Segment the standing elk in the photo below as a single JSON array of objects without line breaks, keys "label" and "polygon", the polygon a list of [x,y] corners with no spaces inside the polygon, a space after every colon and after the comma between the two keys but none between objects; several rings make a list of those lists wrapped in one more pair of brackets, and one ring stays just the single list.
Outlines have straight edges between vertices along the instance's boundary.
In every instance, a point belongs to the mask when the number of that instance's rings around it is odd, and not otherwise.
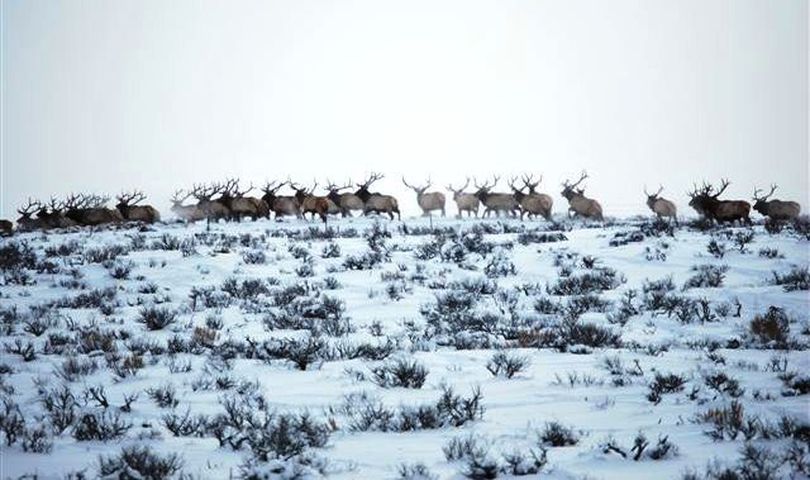
[{"label": "standing elk", "polygon": [[329,212],[329,199],[325,196],[316,196],[312,194],[317,187],[317,181],[312,188],[300,187],[291,182],[289,186],[295,190],[295,196],[296,200],[300,206],[301,214],[305,217],[306,213],[310,213],[312,218],[317,214],[326,225],[327,221],[327,215]]},{"label": "standing elk", "polygon": [[502,213],[507,213],[511,216],[516,216],[516,212],[519,210],[519,206],[513,195],[509,193],[494,193],[490,191],[497,183],[500,177],[494,175],[492,184],[485,183],[480,186],[474,178],[474,184],[477,190],[474,195],[478,198],[485,207],[483,217],[487,217],[494,210],[499,218]]},{"label": "standing elk", "polygon": [[759,189],[755,189],[753,195],[754,203],[753,207],[755,211],[775,221],[792,220],[799,216],[801,209],[799,203],[792,201],[768,200],[773,194],[778,186],[774,184],[768,194],[758,198]]},{"label": "standing elk", "polygon": [[[547,221],[552,221],[551,213],[553,205],[553,200],[549,195],[536,192],[536,188],[542,181],[542,176],[534,183],[532,175],[524,175],[521,179],[523,183],[523,187],[519,188],[515,186],[517,178],[512,178],[508,184],[513,191],[513,196],[518,203],[521,209],[520,216],[522,221],[524,214],[528,214],[530,218],[540,215]],[[527,189],[529,193],[523,193],[523,188]]]},{"label": "standing elk", "polygon": [[402,181],[405,186],[413,190],[417,197],[417,202],[423,213],[422,216],[427,216],[431,215],[432,211],[441,210],[442,217],[446,216],[445,209],[445,204],[446,200],[444,194],[440,192],[427,192],[427,189],[432,186],[432,182],[428,177],[427,182],[424,186],[415,186],[408,184],[403,175]]},{"label": "standing elk", "polygon": [[244,196],[254,188],[252,183],[247,189],[240,191],[238,179],[229,179],[224,184],[222,190],[222,196],[218,200],[228,209],[231,220],[241,221],[242,217],[249,217],[254,221],[260,217],[266,217],[269,211],[266,203],[262,199]]},{"label": "standing elk", "polygon": [[726,179],[722,179],[720,189],[715,192],[714,187],[710,184],[704,183],[701,189],[695,187],[694,191],[688,193],[691,199],[689,204],[694,210],[708,219],[719,223],[726,222],[733,222],[737,220],[750,224],[751,222],[749,216],[751,207],[748,202],[739,200],[719,200],[718,198],[726,189],[730,183]]},{"label": "standing elk", "polygon": [[197,206],[202,212],[205,218],[209,223],[213,220],[215,223],[222,219],[228,219],[230,216],[230,211],[221,199],[212,200],[213,196],[217,194],[221,194],[223,190],[223,185],[215,184],[208,186],[195,184],[192,189],[192,194],[198,201]]},{"label": "standing elk", "polygon": [[480,202],[477,196],[472,193],[464,193],[463,190],[466,189],[470,182],[469,176],[467,177],[466,182],[461,188],[455,189],[452,184],[448,184],[447,187],[453,194],[453,199],[457,206],[458,213],[458,217],[461,218],[464,212],[468,212],[468,217],[474,215],[477,219],[480,206]]},{"label": "standing elk", "polygon": [[130,221],[148,223],[160,222],[160,215],[157,209],[150,205],[137,205],[141,202],[146,199],[145,194],[139,190],[135,190],[130,193],[123,192],[116,197],[117,201],[116,207],[126,221]]},{"label": "standing elk", "polygon": [[64,203],[66,210],[64,215],[78,224],[86,226],[93,226],[111,223],[123,222],[124,218],[120,212],[116,209],[110,209],[105,206],[109,200],[109,197],[96,195],[73,194],[68,197]]},{"label": "standing elk", "polygon": [[648,193],[645,185],[644,189],[644,193],[647,197],[646,204],[655,215],[660,219],[669,218],[673,220],[677,226],[678,223],[677,218],[677,206],[671,201],[660,197],[660,195],[663,190],[663,186],[659,185],[659,190],[653,194]]},{"label": "standing elk", "polygon": [[294,196],[280,196],[276,194],[282,187],[291,182],[267,182],[263,188],[264,194],[262,199],[268,206],[268,219],[272,211],[277,219],[284,216],[294,216],[298,218],[302,217],[299,204]]},{"label": "standing elk", "polygon": [[190,222],[192,223],[206,218],[205,212],[197,205],[183,205],[182,202],[192,195],[193,192],[189,192],[184,194],[183,190],[176,190],[171,199],[172,205],[171,210],[177,217],[186,222]]},{"label": "standing elk", "polygon": [[31,218],[34,212],[40,211],[43,208],[40,202],[29,198],[27,204],[17,209],[17,212],[20,216],[16,222],[19,231],[31,231],[43,228],[46,226],[45,222],[40,218]]},{"label": "standing elk", "polygon": [[[346,185],[339,187],[327,179],[327,187],[328,192],[327,197],[337,208],[340,214],[344,217],[348,217],[352,216],[352,211],[362,211],[364,207],[364,203],[355,193],[340,193],[341,190],[352,188],[351,180]],[[330,204],[330,214],[332,208]]]},{"label": "standing elk", "polygon": [[13,225],[11,221],[0,219],[0,236],[9,236],[13,234]]},{"label": "standing elk", "polygon": [[577,186],[588,177],[587,173],[583,171],[578,181],[572,184],[567,180],[563,183],[563,188],[561,195],[568,201],[569,205],[568,211],[569,216],[573,213],[574,216],[581,216],[585,218],[603,221],[603,217],[602,208],[598,201],[588,198],[584,194],[584,189],[576,189]]},{"label": "standing elk", "polygon": [[396,198],[392,196],[368,191],[369,186],[384,177],[382,174],[372,172],[365,182],[357,185],[358,189],[354,194],[362,200],[364,205],[363,210],[364,215],[368,215],[369,213],[388,214],[392,221],[394,218],[394,213],[396,213],[398,221],[402,219]]}]

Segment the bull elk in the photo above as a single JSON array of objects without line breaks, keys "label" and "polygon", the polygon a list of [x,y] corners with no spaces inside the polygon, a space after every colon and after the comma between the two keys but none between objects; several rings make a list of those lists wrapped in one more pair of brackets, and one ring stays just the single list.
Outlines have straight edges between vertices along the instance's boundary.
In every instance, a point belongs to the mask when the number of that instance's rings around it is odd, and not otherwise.
[{"label": "bull elk", "polygon": [[116,196],[117,202],[116,207],[125,220],[134,222],[153,223],[160,221],[160,214],[152,205],[137,205],[146,199],[145,194],[137,189],[128,193],[124,192]]},{"label": "bull elk", "polygon": [[759,189],[755,189],[753,196],[754,203],[753,208],[762,215],[776,221],[793,220],[799,216],[801,209],[799,203],[792,201],[772,200],[768,200],[773,194],[777,188],[777,185],[773,184],[770,191],[766,196],[758,197]]},{"label": "bull elk", "polygon": [[305,187],[300,187],[291,182],[289,186],[295,190],[295,196],[296,200],[300,206],[301,212],[304,217],[309,212],[312,218],[317,214],[326,225],[327,221],[327,215],[329,212],[329,199],[325,196],[316,196],[312,194],[317,187],[317,182],[309,190]]},{"label": "bull elk", "polygon": [[721,186],[716,192],[712,185],[704,182],[703,187],[699,190],[696,186],[694,191],[688,193],[691,199],[689,204],[693,209],[706,218],[720,223],[725,222],[732,222],[739,220],[749,224],[751,223],[749,216],[751,207],[748,202],[739,200],[719,200],[718,198],[726,189],[730,183],[725,178],[721,182]]},{"label": "bull elk", "polygon": [[65,216],[64,211],[65,207],[63,202],[59,202],[55,197],[51,197],[50,201],[47,207],[43,206],[37,214],[38,218],[43,222],[42,228],[66,228],[78,225],[75,221]]},{"label": "bull elk", "polygon": [[229,179],[225,183],[222,189],[222,197],[219,199],[229,211],[229,215],[232,220],[240,221],[244,217],[249,217],[254,221],[260,217],[267,217],[269,209],[263,199],[252,197],[244,197],[254,188],[252,184],[245,190],[239,190],[239,183],[238,179]]},{"label": "bull elk", "polygon": [[17,213],[21,216],[16,221],[19,231],[31,231],[43,228],[46,226],[45,222],[39,218],[32,218],[32,215],[36,212],[40,211],[42,207],[41,203],[33,199],[29,198],[26,204],[17,209]]},{"label": "bull elk", "polygon": [[494,193],[490,190],[496,185],[499,180],[499,176],[493,176],[493,180],[492,184],[484,183],[480,186],[474,178],[474,184],[477,190],[474,194],[486,208],[482,217],[487,217],[493,210],[499,218],[502,213],[507,213],[511,216],[516,216],[516,212],[519,210],[519,206],[513,195],[509,193]]},{"label": "bull elk", "polygon": [[464,193],[463,191],[468,187],[470,180],[468,176],[465,183],[461,188],[457,189],[452,186],[452,184],[448,184],[447,187],[453,194],[453,199],[457,206],[458,212],[458,217],[462,218],[463,212],[467,212],[468,217],[474,214],[477,219],[480,206],[480,202],[477,196],[472,193]]},{"label": "bull elk", "polygon": [[264,192],[262,199],[269,207],[267,216],[269,217],[270,212],[274,213],[276,219],[285,216],[296,216],[298,219],[302,217],[299,204],[294,196],[280,196],[276,194],[282,187],[291,182],[267,182],[262,189]]},{"label": "bull elk", "polygon": [[212,221],[217,222],[221,219],[228,219],[230,216],[230,211],[221,199],[212,199],[214,195],[221,194],[224,188],[221,184],[213,184],[209,186],[195,184],[192,188],[192,194],[198,201],[197,206],[202,212],[205,218],[208,222]]},{"label": "bull elk", "polygon": [[429,216],[433,211],[440,210],[443,218],[446,215],[445,208],[446,199],[444,194],[440,192],[427,192],[427,189],[432,186],[432,182],[429,177],[426,184],[422,186],[408,184],[403,175],[402,181],[405,186],[413,190],[417,197],[417,203],[423,212],[423,216]]},{"label": "bull elk", "polygon": [[[340,193],[341,190],[345,190],[353,187],[350,180],[346,185],[338,187],[338,186],[327,179],[327,185],[326,187],[328,192],[327,197],[336,207],[339,213],[344,217],[352,216],[352,211],[362,211],[364,207],[363,201],[354,193]],[[330,214],[332,207],[330,204]]]},{"label": "bull elk", "polygon": [[[515,186],[517,179],[513,177],[508,184],[513,191],[513,196],[518,203],[521,210],[520,215],[522,221],[524,214],[528,214],[530,218],[539,215],[548,221],[552,220],[551,212],[553,205],[553,200],[549,195],[536,192],[536,188],[542,181],[542,176],[535,182],[532,175],[523,175],[521,179],[524,184],[521,188]],[[527,193],[522,192],[525,187],[527,189]]]},{"label": "bull elk", "polygon": [[399,221],[401,217],[396,198],[392,196],[369,191],[369,187],[375,182],[383,178],[382,174],[372,172],[364,183],[356,184],[358,189],[354,194],[363,201],[364,206],[363,209],[364,215],[368,215],[369,213],[388,214],[392,221],[395,212]]},{"label": "bull elk", "polygon": [[660,197],[660,195],[663,190],[663,186],[659,185],[659,190],[653,194],[648,193],[645,185],[644,189],[644,193],[647,197],[646,204],[655,215],[660,219],[668,218],[673,220],[677,226],[677,209],[675,205],[672,201]]},{"label": "bull elk", "polygon": [[111,223],[123,222],[124,218],[120,212],[116,209],[112,209],[105,207],[110,197],[97,195],[71,194],[64,202],[66,210],[64,215],[78,224],[86,226],[93,226]]},{"label": "bull elk", "polygon": [[567,180],[562,184],[563,188],[561,195],[568,201],[569,205],[568,211],[569,215],[580,216],[588,219],[592,219],[602,221],[603,217],[602,208],[598,201],[589,198],[584,195],[584,189],[576,189],[577,186],[588,177],[587,173],[583,171],[580,177],[576,182],[572,184]]},{"label": "bull elk", "polygon": [[183,203],[188,197],[192,196],[192,192],[188,192],[184,194],[183,190],[176,190],[171,199],[172,205],[171,210],[177,217],[186,222],[195,222],[206,218],[205,212],[197,205],[183,205]]}]

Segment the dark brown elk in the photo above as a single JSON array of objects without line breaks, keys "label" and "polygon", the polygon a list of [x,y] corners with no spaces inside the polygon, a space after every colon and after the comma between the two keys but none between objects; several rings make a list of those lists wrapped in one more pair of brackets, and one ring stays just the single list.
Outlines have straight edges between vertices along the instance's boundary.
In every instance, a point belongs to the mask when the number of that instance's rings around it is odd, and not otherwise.
[{"label": "dark brown elk", "polygon": [[0,219],[0,236],[9,236],[13,234],[13,225],[11,221]]},{"label": "dark brown elk", "polygon": [[474,215],[477,219],[480,206],[480,202],[477,196],[473,193],[464,193],[463,190],[465,190],[470,182],[469,176],[465,183],[461,188],[457,189],[452,186],[452,184],[448,184],[447,187],[453,194],[453,199],[457,206],[458,212],[458,217],[462,218],[463,212],[467,212],[468,217]]},{"label": "dark brown elk", "polygon": [[206,218],[205,212],[197,205],[185,205],[181,204],[189,197],[192,196],[192,192],[185,193],[181,190],[177,190],[171,199],[172,205],[171,210],[180,220],[187,222],[195,222]]},{"label": "dark brown elk", "polygon": [[408,184],[403,176],[402,181],[405,186],[413,190],[417,197],[417,203],[422,211],[424,216],[429,216],[433,211],[440,210],[443,218],[445,215],[445,205],[446,201],[444,193],[438,192],[427,192],[427,189],[431,187],[432,183],[430,179],[427,179],[427,183],[422,186]]},{"label": "dark brown elk", "polygon": [[[535,217],[538,215],[549,221],[553,220],[551,215],[553,204],[553,199],[548,195],[536,192],[536,188],[542,182],[542,176],[534,183],[533,176],[529,175],[522,176],[523,187],[519,188],[515,185],[517,178],[512,178],[508,184],[513,191],[513,195],[520,207],[520,214],[522,221],[524,214],[528,214],[530,218]],[[522,192],[525,187],[527,189],[527,193]]]},{"label": "dark brown elk", "polygon": [[327,221],[327,215],[329,212],[329,199],[325,196],[316,196],[312,194],[317,187],[317,181],[311,188],[301,187],[291,182],[289,186],[295,190],[295,197],[300,207],[302,215],[305,217],[307,213],[310,213],[312,218],[317,214],[325,224]]},{"label": "dark brown elk", "polygon": [[723,179],[721,182],[721,188],[715,191],[714,187],[710,184],[704,183],[701,189],[695,187],[694,191],[688,193],[691,198],[689,205],[696,211],[708,219],[719,223],[726,222],[733,222],[738,220],[750,224],[751,222],[749,216],[751,207],[749,203],[745,201],[735,200],[719,200],[718,197],[725,191],[729,184],[728,180]]},{"label": "dark brown elk", "polygon": [[285,216],[294,216],[298,218],[302,217],[299,204],[294,196],[280,196],[276,193],[290,181],[277,183],[275,182],[267,182],[263,188],[264,193],[262,200],[269,206],[268,215],[268,219],[270,212],[274,213],[276,219]]},{"label": "dark brown elk", "polygon": [[398,221],[402,219],[396,198],[392,196],[369,191],[370,185],[383,178],[383,175],[378,173],[372,173],[363,184],[355,184],[359,187],[355,194],[364,203],[363,211],[365,216],[371,213],[384,214],[388,214],[392,221],[394,218],[394,213],[396,213]]},{"label": "dark brown elk", "polygon": [[40,202],[29,198],[27,204],[17,209],[17,213],[21,216],[16,221],[18,230],[25,232],[46,228],[47,224],[40,218],[31,218],[34,213],[39,211],[43,208]]},{"label": "dark brown elk", "polygon": [[584,189],[576,189],[577,186],[588,177],[587,173],[583,171],[578,181],[572,184],[567,179],[563,184],[563,188],[561,195],[568,201],[569,205],[568,214],[575,216],[581,216],[587,219],[592,219],[602,221],[603,217],[602,208],[598,201],[589,198],[584,195]]},{"label": "dark brown elk", "polygon": [[146,199],[145,193],[137,190],[128,193],[123,192],[116,197],[118,202],[116,207],[125,220],[134,222],[153,223],[160,221],[160,215],[157,209],[150,205],[137,205]]},{"label": "dark brown elk", "polygon": [[64,203],[65,207],[65,216],[76,222],[77,224],[87,226],[95,226],[110,223],[122,222],[124,219],[121,213],[116,209],[111,209],[106,207],[110,197],[95,195],[79,195],[73,194],[68,197]]},{"label": "dark brown elk", "polygon": [[671,201],[660,197],[660,195],[663,190],[663,186],[659,186],[659,190],[653,194],[648,193],[645,186],[644,193],[647,198],[646,203],[652,212],[660,219],[668,218],[673,220],[677,225],[677,206]]},{"label": "dark brown elk", "polygon": [[485,207],[483,217],[487,217],[493,210],[499,218],[503,212],[511,216],[515,216],[519,210],[519,206],[513,195],[509,193],[494,193],[490,190],[498,183],[499,177],[494,175],[492,184],[485,183],[480,186],[474,178],[474,184],[477,190],[474,195],[478,198]]},{"label": "dark brown elk", "polygon": [[254,188],[251,184],[246,190],[239,190],[239,181],[236,179],[229,179],[224,184],[220,200],[229,211],[231,220],[241,221],[242,217],[249,217],[254,220],[260,217],[266,217],[269,211],[266,203],[262,199],[253,197],[244,197]]},{"label": "dark brown elk", "polygon": [[51,197],[49,204],[47,206],[43,205],[38,212],[37,216],[42,222],[41,228],[64,228],[76,226],[76,222],[65,216],[64,211],[64,204],[58,201],[55,197]]},{"label": "dark brown elk", "polygon": [[[340,214],[344,217],[352,216],[352,211],[362,211],[364,207],[364,203],[355,193],[340,193],[341,190],[345,190],[353,187],[350,180],[346,185],[338,187],[337,185],[327,180],[327,187],[328,192],[327,197],[337,208]],[[330,214],[332,208],[330,204]]]},{"label": "dark brown elk", "polygon": [[219,199],[213,199],[214,195],[221,194],[224,188],[221,184],[213,184],[209,186],[201,185],[194,185],[192,189],[192,194],[198,201],[197,206],[204,213],[205,217],[208,222],[212,221],[217,222],[221,219],[228,219],[230,216],[230,211],[224,203]]},{"label": "dark brown elk", "polygon": [[773,194],[778,187],[773,184],[769,193],[764,196],[758,196],[759,190],[755,188],[753,196],[754,202],[753,208],[762,215],[777,221],[792,220],[798,217],[801,211],[800,205],[796,202],[792,201],[772,200],[768,200]]}]

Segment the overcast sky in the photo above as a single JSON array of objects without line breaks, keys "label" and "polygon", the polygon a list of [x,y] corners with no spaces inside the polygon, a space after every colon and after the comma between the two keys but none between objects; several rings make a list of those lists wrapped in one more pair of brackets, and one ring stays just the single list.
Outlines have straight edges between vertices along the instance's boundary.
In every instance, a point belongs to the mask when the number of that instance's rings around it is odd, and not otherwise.
[{"label": "overcast sky", "polygon": [[587,194],[601,200],[606,216],[644,211],[642,187],[663,184],[683,214],[688,212],[685,192],[695,180],[730,178],[728,197],[749,198],[754,185],[780,184],[779,196],[797,199],[808,210],[808,2],[803,0],[558,0],[340,0],[232,1],[207,0],[2,0],[2,144],[0,216],[16,218],[15,207],[29,195],[43,198],[75,191],[115,192],[138,186],[163,210],[172,189],[231,175],[256,183],[275,178],[357,179],[372,168],[388,174],[375,188],[397,194],[406,213],[416,213],[415,199],[399,182],[403,173],[415,182],[430,174],[438,184],[461,183],[466,175],[543,173],[541,189],[554,193],[556,212],[567,208],[559,193],[562,179],[588,169]]}]

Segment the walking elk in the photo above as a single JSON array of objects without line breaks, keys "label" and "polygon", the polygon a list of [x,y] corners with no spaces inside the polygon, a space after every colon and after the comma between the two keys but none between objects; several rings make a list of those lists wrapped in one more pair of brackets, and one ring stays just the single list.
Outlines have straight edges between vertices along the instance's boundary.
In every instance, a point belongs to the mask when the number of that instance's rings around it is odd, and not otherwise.
[{"label": "walking elk", "polygon": [[485,207],[483,217],[487,217],[492,211],[496,211],[496,215],[500,217],[502,213],[507,213],[512,216],[516,216],[516,212],[519,210],[519,206],[513,195],[508,193],[492,193],[491,190],[497,183],[500,177],[494,175],[492,184],[485,183],[480,186],[474,178],[474,184],[477,189],[475,195]]},{"label": "walking elk", "polygon": [[456,189],[450,184],[447,185],[448,190],[453,191],[453,199],[457,206],[458,212],[458,217],[462,218],[463,212],[467,212],[468,217],[474,214],[477,219],[480,206],[480,202],[477,196],[472,193],[464,193],[463,190],[466,189],[470,182],[469,176],[467,177],[466,182],[460,189]]},{"label": "walking elk", "polygon": [[739,200],[719,200],[718,198],[726,189],[729,185],[728,180],[723,179],[719,190],[715,191],[714,187],[710,184],[704,183],[701,189],[695,187],[694,191],[687,193],[691,198],[689,204],[693,209],[706,218],[718,222],[732,222],[739,220],[749,224],[751,223],[749,216],[751,207],[748,202]]},{"label": "walking elk", "polygon": [[753,195],[754,203],[753,208],[762,215],[768,217],[773,220],[779,221],[784,220],[793,220],[799,216],[801,209],[799,203],[792,201],[772,200],[768,200],[773,194],[778,186],[774,184],[768,194],[758,198],[759,189],[755,189]]},{"label": "walking elk", "polygon": [[[521,210],[520,215],[522,221],[524,214],[528,214],[530,218],[540,215],[546,220],[551,221],[551,213],[553,204],[553,200],[549,195],[536,192],[536,187],[542,182],[542,175],[538,181],[533,182],[533,176],[529,175],[522,176],[523,187],[518,189],[515,185],[517,178],[512,178],[508,184],[513,191],[513,196],[518,203]],[[523,193],[523,188],[528,189],[528,193]]]},{"label": "walking elk", "polygon": [[247,189],[240,191],[238,179],[230,179],[225,182],[222,188],[221,198],[219,200],[229,210],[229,216],[231,220],[241,221],[242,217],[249,217],[254,221],[260,217],[266,217],[269,210],[265,203],[262,199],[244,196],[254,188],[251,184]]},{"label": "walking elk", "polygon": [[183,205],[182,202],[192,195],[193,192],[189,192],[184,194],[183,190],[176,190],[171,199],[172,205],[171,210],[177,217],[186,222],[195,222],[206,218],[205,212],[197,205]]},{"label": "walking elk", "polygon": [[647,197],[646,204],[650,209],[659,219],[668,218],[673,219],[677,226],[677,209],[675,205],[672,201],[660,197],[660,194],[663,190],[663,186],[659,185],[659,190],[653,194],[648,193],[645,185],[644,189],[644,193]]},{"label": "walking elk", "polygon": [[160,222],[160,215],[158,211],[150,205],[137,205],[146,198],[144,193],[138,190],[135,190],[130,193],[122,193],[116,197],[118,201],[116,207],[126,221],[131,221],[149,223]]},{"label": "walking elk", "polygon": [[[364,207],[364,203],[355,193],[340,193],[341,190],[352,188],[351,181],[346,185],[339,187],[335,184],[327,180],[327,187],[328,192],[327,197],[337,208],[340,214],[344,217],[352,216],[352,211],[362,211]],[[331,204],[330,206],[330,214],[331,212]]]},{"label": "walking elk", "polygon": [[221,219],[228,219],[230,216],[230,211],[221,199],[212,200],[214,195],[219,194],[223,191],[223,185],[215,184],[208,186],[195,184],[192,189],[191,193],[198,201],[197,206],[202,212],[205,218],[208,222],[212,221],[217,222]]},{"label": "walking elk", "polygon": [[440,192],[427,192],[427,189],[431,187],[432,183],[429,178],[424,186],[414,186],[407,183],[404,177],[402,177],[402,181],[405,186],[411,189],[416,193],[417,199],[417,203],[422,211],[424,216],[429,216],[434,210],[440,210],[443,218],[445,215],[445,195]]},{"label": "walking elk", "polygon": [[263,188],[264,194],[262,199],[268,206],[268,219],[270,211],[274,213],[276,219],[285,216],[295,216],[301,218],[300,206],[294,196],[280,196],[276,194],[282,187],[291,182],[267,182]]},{"label": "walking elk", "polygon": [[108,196],[77,194],[71,194],[64,203],[66,210],[64,215],[82,226],[94,226],[109,223],[116,223],[124,220],[122,214],[116,209],[110,209],[105,206],[109,200]]},{"label": "walking elk", "polygon": [[396,198],[392,196],[381,194],[376,192],[372,193],[368,189],[371,184],[383,178],[383,175],[378,173],[371,173],[364,183],[360,184],[355,184],[359,187],[355,194],[362,200],[364,205],[363,209],[364,215],[368,215],[369,213],[388,214],[392,221],[394,218],[396,212],[397,218],[401,220],[401,217]]},{"label": "walking elk", "polygon": [[309,212],[312,218],[317,214],[326,225],[327,221],[327,216],[329,208],[329,201],[327,197],[323,196],[316,196],[312,194],[317,187],[317,182],[309,190],[305,187],[300,187],[293,183],[289,185],[296,191],[295,196],[296,200],[300,206],[301,212],[304,217]]},{"label": "walking elk", "polygon": [[583,171],[578,181],[572,184],[567,180],[563,183],[563,188],[561,195],[568,201],[569,205],[568,214],[578,215],[588,219],[592,219],[602,221],[603,217],[602,208],[598,201],[588,198],[584,194],[584,189],[576,189],[577,186],[588,177],[587,173]]}]

